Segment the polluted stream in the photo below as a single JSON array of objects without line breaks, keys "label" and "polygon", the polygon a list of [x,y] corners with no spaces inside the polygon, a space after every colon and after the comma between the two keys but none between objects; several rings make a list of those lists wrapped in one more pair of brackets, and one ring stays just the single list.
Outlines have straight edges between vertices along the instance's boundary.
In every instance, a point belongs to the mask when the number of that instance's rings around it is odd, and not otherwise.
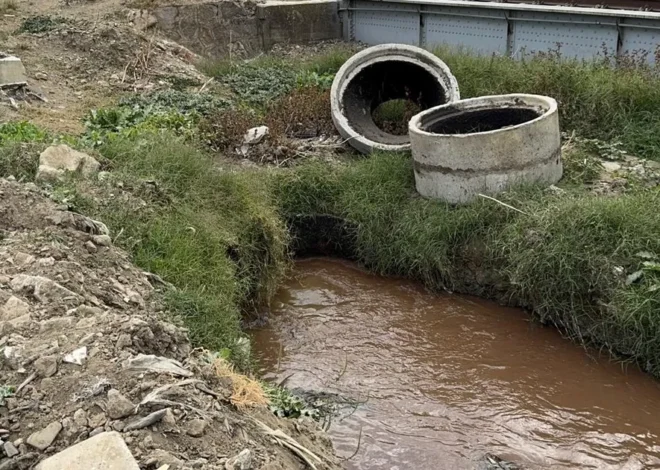
[{"label": "polluted stream", "polygon": [[319,258],[298,261],[292,278],[281,288],[273,303],[267,327],[251,332],[264,378],[310,395],[323,394],[336,404],[338,414],[330,421],[329,433],[347,469],[480,469],[485,454],[493,454],[527,469],[633,469],[660,468],[660,385],[633,366],[625,367],[561,337],[556,330],[533,323],[527,313],[470,297],[431,293],[416,283],[370,275],[349,262]]}]

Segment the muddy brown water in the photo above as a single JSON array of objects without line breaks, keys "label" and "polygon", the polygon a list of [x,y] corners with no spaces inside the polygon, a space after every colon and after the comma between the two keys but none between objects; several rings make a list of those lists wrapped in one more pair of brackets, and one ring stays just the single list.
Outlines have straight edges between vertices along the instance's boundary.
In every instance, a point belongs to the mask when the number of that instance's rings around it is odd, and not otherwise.
[{"label": "muddy brown water", "polygon": [[486,451],[531,469],[625,469],[660,468],[660,384],[632,366],[625,368],[562,338],[556,330],[531,323],[526,313],[469,297],[432,294],[413,282],[373,276],[346,262],[327,259],[309,259],[298,262],[294,277],[282,288],[273,305],[268,327],[252,332],[265,377],[274,381],[285,380],[288,387],[333,393],[364,403],[334,418],[329,431],[339,455],[352,458],[345,463],[347,469],[475,469]]}]

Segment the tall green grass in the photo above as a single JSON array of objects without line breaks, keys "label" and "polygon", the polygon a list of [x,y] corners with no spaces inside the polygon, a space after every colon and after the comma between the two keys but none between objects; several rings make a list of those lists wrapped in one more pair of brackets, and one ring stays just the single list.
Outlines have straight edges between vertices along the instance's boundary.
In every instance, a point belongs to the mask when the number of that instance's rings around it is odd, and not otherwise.
[{"label": "tall green grass", "polygon": [[288,237],[283,224],[266,196],[266,188],[254,171],[230,172],[217,169],[211,156],[199,151],[188,143],[159,133],[135,138],[114,139],[97,149],[107,160],[115,180],[130,188],[131,197],[143,200],[146,204],[137,204],[118,198],[106,198],[102,204],[91,205],[87,210],[106,222],[115,234],[122,233],[117,241],[132,252],[137,264],[160,275],[178,288],[171,298],[175,311],[183,315],[196,343],[217,349],[230,346],[239,337],[241,312],[260,304],[270,298],[286,268]]},{"label": "tall green grass", "polygon": [[[352,256],[375,273],[415,278],[434,290],[455,290],[491,297],[533,310],[541,321],[555,324],[571,337],[603,346],[619,356],[633,358],[653,374],[660,375],[660,344],[657,340],[660,330],[660,284],[654,276],[646,276],[641,283],[626,284],[626,276],[638,270],[642,264],[639,253],[660,254],[660,215],[656,209],[660,198],[657,191],[641,190],[618,197],[599,197],[571,187],[559,196],[537,188],[522,188],[500,196],[504,201],[526,213],[522,214],[487,200],[478,200],[459,208],[415,196],[412,166],[409,158],[393,155],[376,155],[367,160],[341,166],[315,163],[278,175],[272,184],[283,217],[292,219],[301,215],[331,217],[346,221],[351,228],[346,234],[345,245],[352,247]],[[299,237],[317,237],[307,229]]]},{"label": "tall green grass", "polygon": [[585,137],[621,141],[627,150],[645,158],[660,159],[660,77],[653,68],[622,66],[614,67],[609,60],[582,61],[563,59],[556,54],[544,54],[521,60],[498,56],[484,57],[443,49],[434,52],[449,65],[459,84],[462,98],[466,98],[484,95],[513,93],[529,93],[549,95],[558,101],[562,129],[575,131]]}]

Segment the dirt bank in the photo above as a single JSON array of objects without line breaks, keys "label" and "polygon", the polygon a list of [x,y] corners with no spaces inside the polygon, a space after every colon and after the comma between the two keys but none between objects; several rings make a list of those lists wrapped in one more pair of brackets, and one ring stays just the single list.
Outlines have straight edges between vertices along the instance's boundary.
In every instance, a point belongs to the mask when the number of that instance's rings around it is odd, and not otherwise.
[{"label": "dirt bank", "polygon": [[[231,404],[236,382],[219,376],[214,369],[214,359],[201,350],[192,351],[185,330],[164,318],[162,299],[162,280],[133,266],[127,254],[114,246],[103,224],[59,208],[32,183],[22,184],[2,179],[0,185],[0,344],[2,355],[0,366],[0,438],[4,450],[0,457],[1,470],[31,468],[37,461],[104,431],[118,431],[143,469],[169,464],[171,468],[234,469],[226,461],[248,448],[252,464],[242,468],[285,469],[306,468],[300,459],[265,435],[259,421],[272,429],[280,429],[323,459],[326,468],[340,468],[326,436],[308,421],[277,420],[265,407],[239,410]],[[167,371],[154,372],[136,364],[145,361],[145,356],[154,355]],[[152,417],[152,424],[135,424],[148,415]]]}]

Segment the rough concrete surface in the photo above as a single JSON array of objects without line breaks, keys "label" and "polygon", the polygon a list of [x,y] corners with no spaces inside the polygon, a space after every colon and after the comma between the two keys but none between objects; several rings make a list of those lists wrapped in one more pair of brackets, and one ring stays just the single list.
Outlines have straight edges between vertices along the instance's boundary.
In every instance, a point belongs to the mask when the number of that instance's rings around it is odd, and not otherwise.
[{"label": "rough concrete surface", "polygon": [[151,13],[159,29],[164,32],[167,36],[197,53],[207,57],[247,57],[255,55],[278,44],[307,44],[325,40],[340,39],[342,35],[341,23],[338,10],[338,2],[334,0],[313,0],[309,1],[275,1],[262,3],[225,1],[199,4],[161,6],[153,9]]},{"label": "rough concrete surface", "polygon": [[121,436],[118,432],[103,432],[69,448],[43,461],[35,469],[37,470],[139,470],[139,467]]},{"label": "rough concrete surface", "polygon": [[343,138],[358,151],[368,154],[375,150],[394,151],[403,151],[410,148],[410,141],[408,135],[394,135],[384,131],[375,124],[372,113],[377,106],[390,100],[415,98],[415,104],[424,109],[460,99],[458,84],[447,65],[434,55],[418,47],[401,44],[384,44],[365,49],[352,56],[340,69],[334,79],[331,91],[331,109],[333,122]]},{"label": "rough concrete surface", "polygon": [[4,57],[0,55],[0,86],[19,84],[26,83],[26,71],[20,59],[13,56],[6,56]]},{"label": "rough concrete surface", "polygon": [[327,40],[342,39],[342,27],[338,10],[338,2],[334,0],[315,0],[313,1],[271,1],[257,6],[257,16],[260,21],[259,25],[264,50],[269,50],[276,44],[304,44]]},{"label": "rough concrete surface", "polygon": [[417,190],[422,196],[440,199],[452,203],[468,202],[480,193],[494,195],[516,184],[533,183],[553,184],[561,179],[562,171],[560,134],[556,100],[551,98],[537,95],[514,94],[474,98],[432,108],[411,118],[409,127]]}]

